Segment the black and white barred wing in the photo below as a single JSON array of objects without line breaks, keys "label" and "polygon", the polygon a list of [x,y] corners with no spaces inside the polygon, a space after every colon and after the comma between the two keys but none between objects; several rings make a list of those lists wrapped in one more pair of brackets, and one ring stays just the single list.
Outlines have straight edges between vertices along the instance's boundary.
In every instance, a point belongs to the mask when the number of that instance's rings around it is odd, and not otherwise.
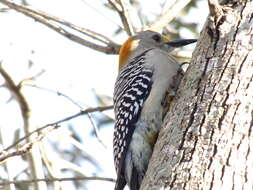
[{"label": "black and white barred wing", "polygon": [[122,170],[124,167],[124,162],[129,145],[131,141],[132,135],[135,129],[135,123],[137,122],[142,109],[143,104],[150,92],[152,84],[152,77],[153,73],[152,69],[144,68],[144,55],[141,55],[132,62],[125,67],[121,72],[118,77],[117,83],[115,84],[114,101],[114,106],[116,121],[114,132],[113,144],[114,154],[114,160],[118,178],[124,181],[117,181],[117,183],[125,183],[124,174]]}]

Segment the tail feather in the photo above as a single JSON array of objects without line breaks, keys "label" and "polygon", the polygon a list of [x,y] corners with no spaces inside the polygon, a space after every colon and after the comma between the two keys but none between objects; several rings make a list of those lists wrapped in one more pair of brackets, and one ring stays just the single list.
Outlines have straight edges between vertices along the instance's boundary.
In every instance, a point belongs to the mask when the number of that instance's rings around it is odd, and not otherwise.
[{"label": "tail feather", "polygon": [[140,174],[137,170],[135,166],[133,166],[132,174],[130,184],[130,190],[139,190],[140,188],[141,183],[143,176],[140,176]]},{"label": "tail feather", "polygon": [[120,176],[119,176],[116,181],[116,184],[114,190],[123,190],[126,184],[126,181],[124,177]]}]

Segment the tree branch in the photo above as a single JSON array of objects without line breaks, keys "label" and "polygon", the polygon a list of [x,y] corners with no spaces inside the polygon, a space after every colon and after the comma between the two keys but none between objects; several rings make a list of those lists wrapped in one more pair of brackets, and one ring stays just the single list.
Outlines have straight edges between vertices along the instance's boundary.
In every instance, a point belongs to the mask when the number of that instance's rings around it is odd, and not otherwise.
[{"label": "tree branch", "polygon": [[[102,107],[90,108],[81,111],[76,114],[70,116],[52,123],[46,125],[35,130],[31,132],[27,135],[21,138],[17,141],[8,147],[3,150],[0,154],[4,154],[4,156],[0,157],[0,162],[4,161],[5,160],[10,157],[16,156],[24,154],[29,151],[36,142],[38,142],[46,136],[46,134],[47,134],[53,130],[59,128],[61,123],[65,122],[80,116],[83,115],[94,112],[100,111],[104,111],[110,109],[112,109],[112,106],[104,106]],[[31,142],[27,143],[24,145],[17,151],[10,153],[5,153],[12,148],[16,146],[21,142],[28,138],[35,133],[39,133],[38,134]]]},{"label": "tree branch", "polygon": [[75,177],[59,178],[48,178],[42,179],[26,180],[12,181],[8,181],[0,182],[0,186],[3,186],[11,184],[16,184],[29,183],[42,182],[40,181],[47,182],[64,181],[69,181],[86,180],[98,180],[102,181],[115,182],[115,179],[111,178],[107,178],[103,177],[91,176],[93,177]]},{"label": "tree branch", "polygon": [[17,151],[16,151],[9,153],[5,152],[7,151],[3,151],[0,153],[4,155],[1,157],[0,158],[0,163],[4,162],[5,161],[9,158],[11,157],[20,156],[25,154],[31,150],[33,143],[31,142],[26,143],[22,148],[21,148]]},{"label": "tree branch", "polygon": [[109,4],[117,11],[120,17],[125,30],[129,36],[130,36],[136,33],[135,28],[131,19],[131,17],[129,11],[131,7],[131,5],[125,1],[119,0],[119,3],[113,2],[112,0],[108,0]]},{"label": "tree branch", "polygon": [[149,29],[160,32],[163,28],[171,22],[180,12],[191,0],[176,0],[176,2],[172,4],[159,16],[155,22],[148,27]]},{"label": "tree branch", "polygon": [[129,36],[133,35],[135,32],[133,24],[130,18],[129,9],[129,2],[127,5],[126,1],[119,0],[119,3],[121,7],[121,13],[119,13],[121,19],[125,29],[126,29],[127,32]]},{"label": "tree branch", "polygon": [[[29,7],[23,5],[19,5],[15,3],[8,0],[0,0],[1,3],[29,17],[34,19],[42,24],[43,24],[57,32],[67,38],[75,42],[95,50],[101,52],[109,54],[117,54],[119,50],[120,46],[108,38],[103,35],[90,30],[75,25],[58,17],[50,15],[41,11],[33,9]],[[87,36],[96,40],[101,43],[105,44],[105,46],[94,43],[84,39],[74,34],[69,32],[59,25],[55,24],[54,22],[61,24],[69,28],[77,31]]]},{"label": "tree branch", "polygon": [[[8,88],[15,98],[20,106],[23,119],[24,129],[25,134],[28,135],[32,127],[30,124],[30,109],[28,104],[23,94],[22,94],[20,86],[15,84],[11,77],[4,69],[0,62],[0,73],[3,77],[5,80],[5,84],[7,88]],[[43,172],[41,172],[42,165],[39,152],[38,151],[38,147],[35,147],[31,153],[30,153],[28,158],[30,166],[31,173],[33,177],[33,178],[37,179],[38,178],[44,177]],[[4,160],[10,157],[21,155],[30,150],[32,145],[30,136],[28,136],[26,145],[16,152],[13,152],[4,156],[3,155]],[[44,189],[42,187],[46,184],[40,183],[36,183],[36,190]],[[1,158],[0,161],[1,163]]]},{"label": "tree branch", "polygon": [[53,90],[48,88],[42,87],[35,84],[30,84],[26,82],[27,80],[26,78],[24,81],[23,79],[20,83],[21,86],[26,86],[30,87],[35,88],[49,92],[54,93],[58,96],[60,96],[64,98],[70,102],[75,105],[80,109],[83,110],[83,107],[77,102],[73,99],[67,95],[57,90]]},{"label": "tree branch", "polygon": [[22,93],[21,94],[19,86],[15,84],[11,77],[5,70],[2,66],[2,64],[0,61],[0,73],[4,79],[5,81],[5,87],[10,90],[10,91],[17,101],[21,109],[22,116],[24,121],[24,125],[26,126],[28,125],[28,121],[30,109],[26,100]]},{"label": "tree branch", "polygon": [[100,136],[98,128],[92,118],[91,114],[89,113],[87,113],[88,119],[89,117],[90,122],[93,127],[95,134],[96,137],[100,143],[104,148],[107,148],[105,144],[102,140]]}]

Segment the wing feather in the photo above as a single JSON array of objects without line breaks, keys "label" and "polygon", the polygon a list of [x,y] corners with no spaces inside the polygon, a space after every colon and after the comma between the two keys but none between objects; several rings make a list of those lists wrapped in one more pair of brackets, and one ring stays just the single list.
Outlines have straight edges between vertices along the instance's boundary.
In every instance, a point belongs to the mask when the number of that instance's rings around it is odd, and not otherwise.
[{"label": "wing feather", "polygon": [[[150,68],[144,68],[146,50],[144,53],[137,57],[122,70],[118,76],[117,81],[115,85],[114,100],[114,108],[116,120],[114,132],[113,144],[114,152],[114,160],[117,173],[118,176],[115,189],[119,190],[124,188],[124,184],[126,184],[124,173],[124,163],[126,155],[135,127],[136,122],[137,122],[142,109],[143,104],[148,96],[150,92],[152,84],[152,80],[153,70]],[[117,189],[117,186],[122,188]]]}]

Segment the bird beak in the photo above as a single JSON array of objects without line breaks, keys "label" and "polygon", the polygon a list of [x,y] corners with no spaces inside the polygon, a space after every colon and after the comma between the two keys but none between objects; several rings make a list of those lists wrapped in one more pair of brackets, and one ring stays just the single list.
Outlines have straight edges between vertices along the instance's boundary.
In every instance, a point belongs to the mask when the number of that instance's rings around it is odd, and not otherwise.
[{"label": "bird beak", "polygon": [[178,39],[180,40],[175,40],[168,42],[166,42],[166,45],[170,47],[176,47],[174,48],[179,47],[185,46],[189,44],[194,43],[198,40],[196,39]]}]

